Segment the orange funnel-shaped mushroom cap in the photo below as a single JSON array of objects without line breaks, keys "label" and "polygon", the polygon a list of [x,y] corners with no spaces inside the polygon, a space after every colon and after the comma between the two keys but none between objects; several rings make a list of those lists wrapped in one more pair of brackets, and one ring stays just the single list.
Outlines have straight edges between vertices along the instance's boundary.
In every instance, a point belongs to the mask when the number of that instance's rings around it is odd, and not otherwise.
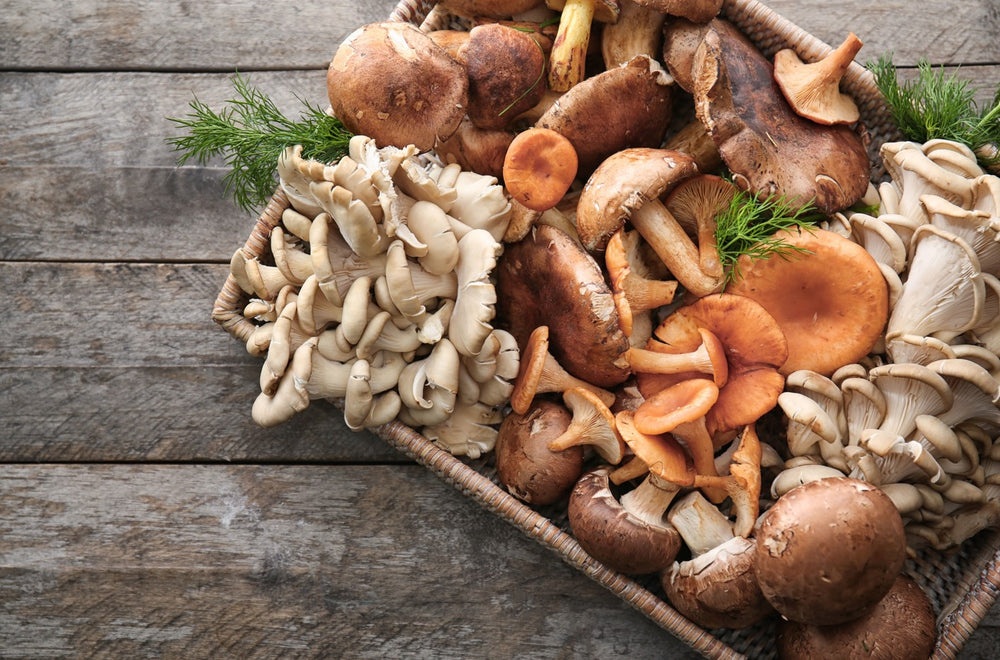
[{"label": "orange funnel-shaped mushroom cap", "polygon": [[[788,357],[788,344],[777,322],[762,305],[746,297],[723,293],[703,297],[671,314],[654,330],[653,337],[646,345],[647,350],[675,353],[690,352],[705,340],[701,328],[708,329],[724,346],[728,364],[728,378],[720,389],[718,400],[706,416],[706,424],[710,433],[734,430],[754,422],[775,406],[784,385],[784,378],[778,370]],[[702,376],[694,372],[675,374],[654,374],[638,372],[635,377],[640,391],[647,399],[659,391],[681,381]]]},{"label": "orange funnel-shaped mushroom cap", "polygon": [[695,421],[705,416],[718,399],[719,389],[711,380],[700,378],[691,378],[659,391],[646,399],[635,412],[635,425],[642,433],[657,434],[668,433],[675,430],[680,425]]},{"label": "orange funnel-shaped mushroom cap", "polygon": [[694,472],[690,464],[688,455],[678,441],[668,434],[649,434],[641,432],[635,425],[635,412],[624,410],[617,413],[615,417],[616,425],[622,438],[638,459],[645,463],[649,472],[664,481],[681,486],[691,486],[694,482]]},{"label": "orange funnel-shaped mushroom cap", "polygon": [[859,361],[870,352],[880,337],[888,319],[888,288],[885,278],[873,257],[860,245],[832,231],[814,229],[810,230],[785,230],[775,235],[793,247],[806,252],[786,258],[774,258],[754,261],[741,257],[739,267],[742,277],[728,288],[728,292],[753,299],[766,309],[777,322],[787,340],[789,355],[780,370],[785,375],[804,368],[828,376],[839,367]]}]

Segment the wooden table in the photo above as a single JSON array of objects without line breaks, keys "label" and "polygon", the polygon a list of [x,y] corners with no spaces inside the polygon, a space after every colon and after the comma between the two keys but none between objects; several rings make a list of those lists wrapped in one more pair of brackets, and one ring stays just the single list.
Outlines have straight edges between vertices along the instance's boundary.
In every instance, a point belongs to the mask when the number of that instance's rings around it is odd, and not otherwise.
[{"label": "wooden table", "polygon": [[[347,430],[333,407],[317,403],[282,427],[263,431],[249,419],[260,363],[210,321],[211,305],[226,275],[228,260],[254,222],[222,195],[222,166],[177,168],[166,138],[179,132],[165,117],[182,117],[194,96],[217,109],[231,94],[230,74],[239,69],[290,113],[298,112],[298,98],[325,104],[324,68],[339,42],[356,26],[389,16],[394,0],[298,2],[215,0],[180,2],[9,0],[0,14],[0,284],[5,305],[0,373],[0,657],[353,657],[688,657],[694,653],[613,596],[374,436]],[[779,0],[771,6],[828,43],[837,43],[852,29],[864,40],[863,60],[894,49],[898,65],[912,67],[920,55],[935,63],[964,64],[962,75],[985,87],[1000,81],[1000,8],[994,0],[976,2],[847,0],[836,2]],[[974,634],[962,657],[995,657],[1000,619],[994,611]]]}]

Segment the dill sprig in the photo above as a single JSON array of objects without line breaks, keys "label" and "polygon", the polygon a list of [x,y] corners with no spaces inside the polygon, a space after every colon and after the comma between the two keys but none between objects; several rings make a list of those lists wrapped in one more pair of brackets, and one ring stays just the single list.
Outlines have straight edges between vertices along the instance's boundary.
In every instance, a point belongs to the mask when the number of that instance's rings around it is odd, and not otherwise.
[{"label": "dill sprig", "polygon": [[898,128],[906,139],[921,142],[933,139],[947,139],[967,145],[977,153],[980,163],[987,167],[1000,163],[995,147],[1000,144],[1000,84],[995,91],[990,106],[979,107],[975,99],[978,90],[970,86],[969,81],[959,78],[957,73],[946,73],[943,66],[936,69],[925,59],[919,60],[916,80],[899,82],[891,54],[886,54],[867,64]]},{"label": "dill sprig", "polygon": [[179,153],[178,166],[192,159],[203,165],[215,156],[223,156],[229,169],[223,180],[227,194],[231,195],[238,206],[249,213],[264,205],[273,193],[276,185],[275,171],[279,155],[288,146],[303,145],[303,157],[331,163],[346,154],[351,135],[338,120],[319,108],[303,100],[304,110],[298,121],[287,118],[272,100],[238,74],[232,78],[236,98],[227,101],[227,106],[217,112],[196,98],[190,104],[191,112],[183,118],[167,118],[188,131],[186,135],[167,139]]},{"label": "dill sprig", "polygon": [[728,207],[716,217],[716,230],[715,235],[719,257],[725,271],[725,287],[741,278],[738,259],[744,255],[754,261],[773,257],[790,258],[796,254],[808,254],[809,250],[791,244],[774,234],[782,230],[797,227],[810,228],[825,217],[810,204],[802,205],[791,204],[784,196],[773,196],[761,199],[739,189],[733,197]]}]

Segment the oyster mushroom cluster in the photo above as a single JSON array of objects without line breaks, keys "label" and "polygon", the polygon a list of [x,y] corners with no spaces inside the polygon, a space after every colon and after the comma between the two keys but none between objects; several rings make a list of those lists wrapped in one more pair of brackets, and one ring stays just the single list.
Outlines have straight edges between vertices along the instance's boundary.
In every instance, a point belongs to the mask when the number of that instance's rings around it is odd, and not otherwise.
[{"label": "oyster mushroom cluster", "polygon": [[269,237],[273,266],[247,257],[241,248],[233,256],[230,268],[240,286],[252,297],[243,314],[260,322],[248,341],[248,351],[264,356],[258,396],[251,415],[262,427],[281,423],[316,399],[342,400],[346,424],[352,429],[373,428],[396,419],[414,427],[451,452],[475,457],[493,448],[502,408],[507,404],[519,364],[519,349],[510,333],[492,326],[497,295],[490,277],[500,252],[511,205],[495,178],[442,164],[410,147],[377,147],[369,137],[357,136],[350,141],[349,154],[332,165],[302,158],[300,146],[286,148],[277,165],[281,188],[291,203]]},{"label": "oyster mushroom cluster", "polygon": [[904,142],[883,144],[880,154],[891,179],[878,185],[878,215],[862,213],[836,214],[829,227],[863,246],[876,260],[888,286],[890,306],[883,338],[870,356],[825,375],[803,369],[790,373],[778,402],[788,419],[787,442],[790,457],[771,485],[773,497],[815,477],[848,475],[876,484],[889,494],[904,517],[910,546],[944,549],[958,545],[982,528],[997,525],[997,437],[1000,430],[1000,366],[998,332],[1000,325],[1000,216],[1000,178],[982,171],[972,150],[952,141],[934,140],[923,144]]}]

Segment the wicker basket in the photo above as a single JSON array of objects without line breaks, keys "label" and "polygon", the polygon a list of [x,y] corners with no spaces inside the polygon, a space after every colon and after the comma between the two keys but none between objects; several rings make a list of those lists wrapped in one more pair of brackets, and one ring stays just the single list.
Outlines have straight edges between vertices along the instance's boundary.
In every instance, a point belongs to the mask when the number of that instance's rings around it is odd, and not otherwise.
[{"label": "wicker basket", "polygon": [[[563,560],[600,584],[693,649],[710,658],[774,658],[775,621],[771,620],[744,630],[706,631],[692,623],[670,607],[654,577],[641,582],[611,570],[589,556],[569,533],[565,510],[532,508],[510,495],[497,480],[491,456],[475,461],[456,458],[410,428],[396,421],[375,430],[380,437],[460,491],[559,555]],[[938,636],[934,658],[955,658],[996,599],[1000,588],[1000,529],[978,534],[958,548],[944,553],[927,551],[907,561],[904,571],[916,580],[930,598],[937,614]],[[832,48],[754,0],[725,0],[721,15],[737,25],[768,57],[781,48],[791,47],[805,60],[818,59]],[[848,72],[842,87],[855,98],[871,141],[869,148],[873,163],[878,163],[877,149],[883,142],[900,139],[869,73],[855,62]],[[234,337],[244,342],[256,326],[241,315],[248,298],[230,275],[215,302],[212,318]],[[289,200],[278,190],[261,214],[243,248],[250,257],[267,257],[270,232],[279,222]],[[429,0],[401,0],[389,19],[412,22],[428,30],[448,26],[452,18]]]}]

